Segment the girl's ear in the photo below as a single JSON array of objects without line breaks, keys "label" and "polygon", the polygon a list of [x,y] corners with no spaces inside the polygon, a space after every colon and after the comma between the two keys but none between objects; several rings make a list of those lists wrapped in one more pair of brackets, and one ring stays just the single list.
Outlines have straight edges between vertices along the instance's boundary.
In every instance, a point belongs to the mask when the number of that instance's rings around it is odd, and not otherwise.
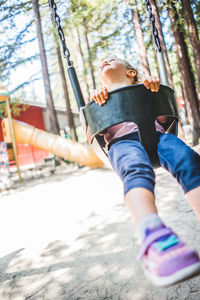
[{"label": "girl's ear", "polygon": [[134,78],[137,74],[138,73],[134,70],[128,70],[127,73],[126,73],[129,78]]}]

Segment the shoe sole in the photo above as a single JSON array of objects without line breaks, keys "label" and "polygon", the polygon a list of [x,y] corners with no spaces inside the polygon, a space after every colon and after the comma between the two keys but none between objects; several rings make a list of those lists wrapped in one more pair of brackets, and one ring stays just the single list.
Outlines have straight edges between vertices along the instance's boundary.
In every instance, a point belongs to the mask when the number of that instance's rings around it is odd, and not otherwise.
[{"label": "shoe sole", "polygon": [[154,275],[146,270],[145,269],[145,273],[149,279],[153,282],[154,285],[159,286],[165,286],[172,285],[179,282],[186,280],[195,276],[200,275],[200,262],[197,263],[178,271],[172,275],[168,276],[160,277]]}]

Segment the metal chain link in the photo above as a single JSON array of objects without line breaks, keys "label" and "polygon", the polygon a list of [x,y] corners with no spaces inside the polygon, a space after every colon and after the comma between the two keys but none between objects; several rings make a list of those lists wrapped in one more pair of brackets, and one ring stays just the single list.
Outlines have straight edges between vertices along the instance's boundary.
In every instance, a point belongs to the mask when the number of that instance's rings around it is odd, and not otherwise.
[{"label": "metal chain link", "polygon": [[[63,54],[67,61],[68,66],[72,66],[72,62],[70,60],[70,52],[67,46],[66,45],[64,33],[60,23],[60,18],[58,14],[57,13],[57,6],[54,0],[49,0],[49,4],[52,12],[54,21],[56,25],[58,33],[63,50]],[[157,51],[162,52],[161,44],[160,41],[157,28],[155,24],[155,18],[152,12],[152,8],[149,0],[145,0],[145,5],[151,27],[152,32],[154,40],[155,47]]]},{"label": "metal chain link", "polygon": [[57,6],[54,0],[49,0],[49,5],[51,9],[54,21],[56,25],[58,33],[62,47],[63,51],[64,59],[66,57],[68,66],[71,66],[72,64],[72,62],[70,60],[70,52],[67,46],[66,45],[64,33],[60,23],[60,18],[58,14],[57,13]]},{"label": "metal chain link", "polygon": [[152,8],[149,0],[145,0],[145,5],[148,16],[149,21],[150,23],[155,45],[156,51],[162,52],[162,50],[159,37],[157,28],[155,24],[155,18],[152,12]]}]

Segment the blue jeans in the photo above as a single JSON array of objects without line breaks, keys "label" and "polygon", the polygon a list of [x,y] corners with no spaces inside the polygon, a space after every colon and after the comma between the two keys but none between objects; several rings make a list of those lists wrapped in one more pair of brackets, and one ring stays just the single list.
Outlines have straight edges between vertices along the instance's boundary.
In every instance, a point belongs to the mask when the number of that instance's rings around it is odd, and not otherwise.
[{"label": "blue jeans", "polygon": [[[116,173],[119,175],[123,182],[124,186],[124,195],[133,188],[139,187],[143,187],[153,192],[154,194],[155,178],[155,174],[147,153],[139,140],[138,133],[133,133],[113,141],[112,141],[108,147],[108,156],[112,166]],[[172,134],[159,133],[159,139],[157,151],[161,166],[170,172],[177,180],[182,187],[185,193],[199,186],[200,186],[200,155],[194,151],[181,140]]]}]

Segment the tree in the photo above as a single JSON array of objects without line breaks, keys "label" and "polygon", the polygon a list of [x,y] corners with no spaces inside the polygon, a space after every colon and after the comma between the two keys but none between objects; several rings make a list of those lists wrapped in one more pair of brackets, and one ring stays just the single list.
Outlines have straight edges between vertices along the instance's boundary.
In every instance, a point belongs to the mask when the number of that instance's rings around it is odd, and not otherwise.
[{"label": "tree", "polygon": [[96,85],[94,73],[93,59],[93,55],[92,54],[90,45],[88,35],[88,30],[89,32],[86,20],[86,18],[84,18],[83,21],[84,35],[87,48],[88,56],[88,61],[91,75],[92,81],[93,89],[96,89]]},{"label": "tree", "polygon": [[146,76],[146,77],[150,75],[150,70],[148,61],[147,57],[147,53],[143,37],[143,34],[141,26],[139,13],[137,7],[136,3],[137,4],[136,0],[132,0],[130,5],[131,5],[132,20],[133,22],[134,30],[138,47],[138,53],[140,58],[140,62],[143,72],[144,76]]},{"label": "tree", "polygon": [[184,36],[184,28],[179,20],[179,16],[175,5],[173,1],[167,0],[168,8],[169,15],[171,20],[171,25],[174,37],[176,51],[179,69],[182,77],[183,88],[186,107],[189,121],[191,125],[193,134],[193,145],[197,145],[200,135],[200,130],[199,107],[199,102],[195,86],[195,82],[189,57],[187,47]]},{"label": "tree", "polygon": [[[84,81],[87,77],[88,81],[88,85],[90,89],[95,89],[97,85],[95,75],[95,67],[98,57],[104,53],[104,49],[108,47],[108,43],[111,43],[111,39],[119,33],[119,30],[114,23],[114,29],[113,27],[113,14],[116,10],[115,6],[118,0],[107,1],[103,0],[97,0],[93,1],[87,0],[70,0],[68,8],[68,18],[66,18],[67,29],[67,33],[69,33],[69,28],[76,28],[80,34],[78,38],[80,46],[81,41],[81,50],[79,46],[79,51],[83,59],[84,57],[84,70],[86,71],[84,75]],[[83,69],[81,63],[81,71]]]},{"label": "tree", "polygon": [[[22,16],[26,15],[31,11],[32,7],[31,1],[22,1],[21,0],[19,4],[18,1],[1,1],[0,7],[1,11],[0,21],[1,25],[1,29],[0,32],[1,36],[0,55],[0,71],[1,81],[9,81],[11,72],[15,69],[21,66],[38,59],[38,54],[30,55],[20,55],[21,50],[29,44],[33,43],[35,41],[35,37],[32,37],[29,33],[32,27],[33,22],[33,18],[25,18],[19,27],[17,22]],[[31,81],[32,82],[34,78],[29,78],[24,84],[26,84]],[[23,83],[22,82],[19,87],[23,87]]]},{"label": "tree", "polygon": [[47,111],[50,123],[50,131],[56,134],[59,134],[59,125],[57,119],[53,101],[53,99],[50,84],[50,80],[48,71],[47,60],[45,50],[43,35],[42,30],[41,20],[40,16],[38,0],[32,0],[34,15],[34,17],[36,25],[37,34],[39,46],[40,54],[42,69],[43,80],[47,105]]},{"label": "tree", "polygon": [[196,70],[198,80],[198,84],[200,88],[200,43],[197,28],[193,13],[191,6],[190,0],[182,0],[183,9],[185,16],[189,33],[189,35],[193,51],[194,57],[194,62]]},{"label": "tree", "polygon": [[84,57],[83,49],[82,48],[80,34],[79,29],[78,27],[74,29],[74,33],[75,35],[77,48],[79,56],[79,57],[76,58],[79,60],[79,64],[81,71],[82,78],[85,89],[84,93],[85,99],[89,100],[90,98],[90,90],[89,85],[87,79],[87,69]]},{"label": "tree", "polygon": [[56,29],[54,23],[53,16],[51,15],[52,22],[53,26],[53,34],[56,46],[56,52],[58,60],[59,70],[63,88],[64,96],[66,107],[66,113],[67,119],[72,135],[72,139],[76,141],[78,140],[76,132],[76,129],[72,112],[70,102],[68,90],[67,82],[64,69],[62,57],[61,52],[60,44],[58,40],[58,35],[57,37]]},{"label": "tree", "polygon": [[75,125],[71,108],[70,103],[68,90],[66,78],[64,70],[64,68],[61,54],[60,45],[58,44],[56,48],[56,50],[58,61],[59,66],[60,74],[61,77],[64,94],[65,101],[66,107],[67,120],[68,120],[69,127],[72,133],[72,139],[77,141],[78,140],[76,132],[76,128]]}]

